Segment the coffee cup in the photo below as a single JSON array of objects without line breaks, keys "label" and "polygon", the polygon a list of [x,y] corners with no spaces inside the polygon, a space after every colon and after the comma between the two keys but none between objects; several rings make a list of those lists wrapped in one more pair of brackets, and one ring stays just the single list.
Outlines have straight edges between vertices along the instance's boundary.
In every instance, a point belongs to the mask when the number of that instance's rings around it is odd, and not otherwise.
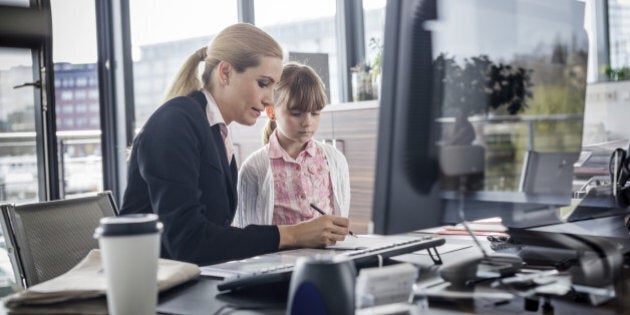
[{"label": "coffee cup", "polygon": [[158,216],[154,214],[135,214],[115,217],[105,217],[100,220],[100,225],[96,230],[94,235],[98,240],[102,258],[102,262],[107,284],[107,302],[109,313],[114,315],[131,314],[156,314],[158,289],[157,284],[157,267],[159,255],[162,225],[158,220]]}]

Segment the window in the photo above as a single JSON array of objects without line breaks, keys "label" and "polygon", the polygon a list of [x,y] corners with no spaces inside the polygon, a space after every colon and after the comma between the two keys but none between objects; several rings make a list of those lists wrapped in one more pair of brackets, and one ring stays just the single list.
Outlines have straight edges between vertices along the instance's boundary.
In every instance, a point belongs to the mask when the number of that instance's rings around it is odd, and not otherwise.
[{"label": "window", "polygon": [[[30,49],[0,48],[0,94],[1,98],[0,107],[0,135],[2,135],[0,142],[0,201],[15,203],[34,202],[38,201],[38,178],[37,159],[35,143],[35,136],[36,132],[35,125],[33,88],[28,87],[13,90],[13,86],[33,81],[31,53]],[[0,275],[6,271],[2,265],[0,269]]]},{"label": "window", "polygon": [[79,87],[85,87],[87,84],[87,78],[85,77],[80,77],[76,79],[76,86]]},{"label": "window", "polygon": [[87,124],[88,119],[85,117],[80,117],[76,119],[76,126],[80,128],[85,127]]},{"label": "window", "polygon": [[[72,105],[71,104],[67,104],[64,106],[60,107],[61,111],[61,113],[66,114],[70,114],[74,112],[74,109]],[[63,115],[59,115],[60,117],[64,117]]]},{"label": "window", "polygon": [[[58,131],[65,131],[74,130],[86,131],[96,128],[101,128],[99,124],[88,124],[89,118],[99,117],[98,104],[95,111],[77,117],[77,113],[84,113],[88,112],[87,98],[98,100],[98,79],[96,63],[97,57],[95,2],[80,0],[51,0],[53,31],[53,54],[55,66],[55,77],[62,80],[63,91],[57,99]],[[63,161],[63,170],[58,173],[65,175],[63,179],[59,179],[62,198],[85,192],[103,190],[101,154],[101,150],[87,150],[95,145],[100,146],[100,137],[91,134],[86,136],[77,134],[57,132],[58,154],[67,156]],[[73,156],[68,156],[70,146],[66,145],[68,137],[72,137]],[[90,176],[90,180],[85,180],[81,174],[87,169],[96,176]],[[97,162],[85,164],[88,157]],[[90,90],[86,89],[88,85],[92,87]],[[76,99],[81,102],[75,104]]]},{"label": "window", "polygon": [[[295,59],[291,57],[291,53],[314,53],[324,54],[323,62],[327,62],[328,68],[322,69],[316,65],[310,64],[318,73],[329,89],[331,103],[339,102],[339,88],[337,64],[336,27],[336,0],[313,1],[305,0],[255,0],[255,15],[256,24],[276,39],[282,46],[285,54],[289,53],[289,59],[304,62],[297,54]],[[280,6],[283,10],[277,10]]]},{"label": "window", "polygon": [[[612,69],[630,68],[630,4],[630,0],[608,0],[609,33],[610,49],[610,64]],[[624,74],[630,76],[630,69]]]},{"label": "window", "polygon": [[75,109],[76,113],[83,113],[87,112],[87,104],[83,103],[80,103],[76,105]]},{"label": "window", "polygon": [[385,19],[385,8],[386,0],[363,0],[364,22],[365,42],[367,46],[366,49],[366,57],[368,64],[373,65],[375,60],[382,50]]},{"label": "window", "polygon": [[73,92],[71,91],[62,91],[61,94],[61,100],[64,101],[69,101],[73,100]]},{"label": "window", "polygon": [[87,94],[88,93],[84,90],[76,90],[75,93],[75,100],[84,100],[86,98]]},{"label": "window", "polygon": [[[170,83],[186,58],[196,50],[208,44],[214,34],[227,26],[238,22],[236,1],[221,1],[187,0],[178,1],[162,0],[139,0],[130,2],[130,21],[134,66],[134,82],[142,87],[135,90],[135,108],[136,128],[141,128],[148,117],[163,101],[163,97],[168,87],[165,83]],[[142,85],[152,85],[148,88]]]}]

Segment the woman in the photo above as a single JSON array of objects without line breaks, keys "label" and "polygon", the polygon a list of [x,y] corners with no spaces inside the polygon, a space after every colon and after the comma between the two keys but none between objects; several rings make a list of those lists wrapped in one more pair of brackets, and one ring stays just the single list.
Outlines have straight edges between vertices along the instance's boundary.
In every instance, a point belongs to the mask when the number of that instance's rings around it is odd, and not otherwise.
[{"label": "woman", "polygon": [[329,145],[316,141],[312,137],[319,127],[320,113],[327,103],[323,82],[311,67],[295,63],[285,64],[280,80],[275,89],[273,106],[266,107],[268,120],[263,137],[264,147],[251,154],[240,168],[238,184],[239,204],[234,222],[235,226],[243,227],[250,224],[292,224],[310,220],[321,215],[311,206],[313,205],[325,213],[348,217],[350,198],[349,171],[346,159],[337,149]]},{"label": "woman", "polygon": [[[323,216],[311,221],[295,225],[264,226],[252,225],[242,228],[231,227],[237,203],[236,187],[237,173],[230,136],[226,126],[233,122],[252,126],[265,107],[272,104],[274,84],[279,81],[282,69],[282,51],[278,43],[266,33],[252,25],[241,23],[226,28],[215,37],[210,45],[199,50],[188,58],[176,78],[167,96],[168,101],[152,114],[134,141],[129,163],[128,178],[121,214],[142,213],[157,213],[164,226],[161,251],[161,257],[191,262],[204,265],[248,257],[291,247],[319,247],[332,244],[343,239],[348,232],[348,219],[334,216]],[[200,81],[197,77],[198,66],[203,60],[206,64]]]}]

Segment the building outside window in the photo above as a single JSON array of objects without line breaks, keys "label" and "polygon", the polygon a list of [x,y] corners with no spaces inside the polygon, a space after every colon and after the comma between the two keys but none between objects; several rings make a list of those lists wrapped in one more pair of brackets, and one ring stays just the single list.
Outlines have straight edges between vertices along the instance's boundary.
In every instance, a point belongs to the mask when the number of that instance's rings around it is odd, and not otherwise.
[{"label": "building outside window", "polygon": [[208,45],[214,35],[225,27],[238,22],[236,1],[206,1],[184,0],[180,1],[160,0],[135,0],[130,2],[130,22],[133,58],[134,80],[135,85],[142,87],[134,92],[136,128],[138,130],[158,106],[162,104],[168,88],[177,72],[187,57],[201,47]]},{"label": "building outside window", "polygon": [[[609,0],[608,3],[609,16],[608,14],[610,49],[610,60],[612,69],[619,69],[625,67],[630,69],[630,0]],[[628,71],[629,76],[624,79],[630,79],[630,70]]]}]

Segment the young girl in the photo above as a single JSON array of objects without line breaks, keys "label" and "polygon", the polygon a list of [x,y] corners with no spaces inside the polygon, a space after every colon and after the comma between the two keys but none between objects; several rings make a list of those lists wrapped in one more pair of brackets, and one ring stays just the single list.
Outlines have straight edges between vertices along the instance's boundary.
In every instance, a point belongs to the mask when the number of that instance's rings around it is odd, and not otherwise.
[{"label": "young girl", "polygon": [[239,172],[238,185],[239,202],[233,225],[243,227],[249,224],[294,224],[321,216],[311,205],[311,203],[328,214],[347,217],[350,203],[350,190],[348,165],[344,156],[332,146],[316,141],[312,137],[318,128],[320,120],[320,112],[327,102],[323,83],[313,69],[308,66],[295,63],[285,65],[279,82],[274,92],[274,105],[265,107],[269,119],[263,138],[266,145],[249,156],[243,164]]}]

